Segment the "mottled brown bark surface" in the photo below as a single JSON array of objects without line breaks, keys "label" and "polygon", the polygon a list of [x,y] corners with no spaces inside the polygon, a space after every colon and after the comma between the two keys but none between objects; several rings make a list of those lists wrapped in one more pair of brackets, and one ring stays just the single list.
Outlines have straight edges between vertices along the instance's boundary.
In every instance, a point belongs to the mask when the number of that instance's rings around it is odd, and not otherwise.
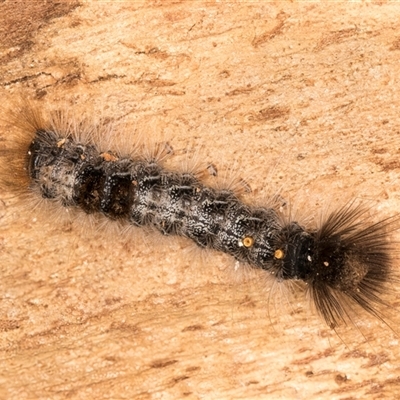
[{"label": "mottled brown bark surface", "polygon": [[[45,109],[74,105],[75,110],[101,110],[104,116],[124,123],[126,132],[144,132],[170,141],[178,163],[191,155],[216,166],[220,176],[232,165],[254,191],[245,201],[258,204],[277,191],[303,213],[313,215],[355,196],[372,200],[373,207],[383,218],[400,209],[400,193],[398,186],[400,141],[399,96],[400,35],[399,26],[400,5],[391,2],[343,3],[154,1],[60,3],[0,2],[0,98],[11,99],[22,91]],[[122,399],[231,398],[340,399],[394,399],[400,395],[399,337],[369,317],[360,321],[360,331],[341,332],[344,343],[317,318],[313,318],[307,302],[299,296],[288,305],[274,303],[254,277],[237,284],[231,259],[214,253],[205,259],[186,242],[154,235],[104,233],[102,228],[95,229],[82,219],[71,225],[27,213],[28,206],[3,189],[0,198],[0,398],[14,399],[115,398]],[[0,125],[0,151],[6,150],[11,137],[6,121]],[[399,299],[394,296],[390,300],[396,308]],[[283,316],[277,319],[274,308]]]}]

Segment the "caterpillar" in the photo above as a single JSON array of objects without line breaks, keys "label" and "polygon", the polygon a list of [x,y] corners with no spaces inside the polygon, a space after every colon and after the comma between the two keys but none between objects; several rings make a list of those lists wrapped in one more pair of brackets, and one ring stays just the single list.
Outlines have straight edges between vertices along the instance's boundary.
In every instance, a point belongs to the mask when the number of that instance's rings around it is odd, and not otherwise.
[{"label": "caterpillar", "polygon": [[134,146],[132,151],[124,153],[101,127],[71,121],[61,112],[51,112],[47,118],[37,109],[27,102],[13,109],[11,121],[19,132],[12,149],[4,152],[0,185],[29,194],[43,201],[63,208],[80,210],[87,214],[101,214],[110,220],[135,226],[152,228],[167,236],[180,236],[190,239],[200,248],[218,250],[231,256],[238,262],[270,275],[278,282],[304,282],[304,290],[327,325],[333,329],[352,320],[352,313],[359,308],[383,321],[382,307],[388,307],[382,296],[386,292],[389,282],[397,279],[393,265],[394,246],[390,241],[390,234],[398,228],[399,216],[391,217],[372,223],[368,215],[369,209],[360,202],[352,201],[327,215],[318,227],[309,227],[287,216],[281,211],[272,207],[253,206],[246,203],[232,189],[207,186],[196,173],[171,170],[165,167],[163,161],[171,151],[168,146],[156,146],[155,150],[146,152],[139,146]]}]

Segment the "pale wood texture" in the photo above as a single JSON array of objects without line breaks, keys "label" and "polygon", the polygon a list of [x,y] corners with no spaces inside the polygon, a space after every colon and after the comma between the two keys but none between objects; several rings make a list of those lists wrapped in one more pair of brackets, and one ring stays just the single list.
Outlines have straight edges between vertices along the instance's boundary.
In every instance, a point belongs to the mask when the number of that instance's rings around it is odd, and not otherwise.
[{"label": "pale wood texture", "polygon": [[[1,35],[0,93],[2,100],[24,92],[46,109],[73,104],[77,110],[102,110],[103,115],[126,124],[126,130],[158,135],[161,131],[174,148],[178,162],[192,153],[206,165],[211,161],[221,173],[233,165],[254,191],[245,200],[259,204],[276,191],[310,215],[354,196],[371,199],[382,217],[400,210],[399,172],[400,34],[399,28],[400,6],[395,2],[226,2],[178,1],[84,2],[55,14],[53,2],[0,3]],[[215,253],[204,259],[185,242],[150,234],[144,237],[138,232],[111,235],[87,226],[83,234],[78,227],[29,216],[25,205],[3,190],[0,196],[0,399],[180,399],[357,399],[395,399],[400,395],[399,337],[369,317],[360,323],[360,331],[343,332],[344,343],[317,318],[312,318],[308,303],[299,297],[288,306],[275,305],[282,318],[268,312],[268,291],[252,278],[237,284],[231,259]],[[6,122],[1,122],[0,150],[6,148],[10,136]],[[399,298],[391,298],[395,308]]]}]

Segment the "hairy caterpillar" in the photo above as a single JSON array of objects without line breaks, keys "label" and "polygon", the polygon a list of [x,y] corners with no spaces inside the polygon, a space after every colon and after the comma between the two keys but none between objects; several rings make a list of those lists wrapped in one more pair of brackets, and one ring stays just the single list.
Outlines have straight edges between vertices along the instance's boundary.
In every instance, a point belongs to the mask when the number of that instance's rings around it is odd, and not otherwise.
[{"label": "hairy caterpillar", "polygon": [[351,202],[328,215],[317,228],[311,228],[284,216],[280,211],[270,207],[253,207],[244,203],[231,189],[218,189],[205,185],[195,173],[169,170],[162,165],[169,149],[158,147],[154,152],[144,152],[137,146],[130,152],[122,152],[117,143],[104,137],[105,131],[98,127],[69,121],[67,116],[59,112],[50,113],[48,120],[36,109],[27,103],[14,109],[12,120],[20,132],[14,147],[6,151],[1,180],[3,185],[32,194],[51,203],[70,209],[79,209],[88,214],[101,214],[112,220],[119,221],[136,226],[154,228],[165,235],[176,235],[188,238],[202,248],[218,250],[230,255],[240,262],[266,272],[280,282],[304,281],[307,294],[328,326],[333,328],[352,320],[352,309],[359,307],[382,320],[381,307],[387,306],[382,297],[388,284],[395,276],[392,265],[393,246],[389,240],[389,233],[397,229],[399,218],[395,216],[373,224],[367,216],[368,209],[359,203]]}]

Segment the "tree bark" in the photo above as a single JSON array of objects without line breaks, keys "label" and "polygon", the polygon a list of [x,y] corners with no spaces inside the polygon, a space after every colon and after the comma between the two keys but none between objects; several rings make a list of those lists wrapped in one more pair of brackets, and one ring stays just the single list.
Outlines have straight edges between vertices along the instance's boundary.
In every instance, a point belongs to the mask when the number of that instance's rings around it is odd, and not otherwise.
[{"label": "tree bark", "polygon": [[[62,3],[58,2],[6,2],[0,3],[0,93],[3,100],[23,95],[33,99],[44,112],[63,107],[114,121],[129,144],[140,134],[170,143],[175,153],[167,165],[173,168],[189,163],[214,166],[226,184],[232,171],[243,179],[238,190],[252,187],[252,193],[242,195],[248,204],[268,204],[266,199],[277,194],[290,203],[296,218],[307,221],[355,197],[369,200],[379,220],[400,210],[399,169],[399,89],[400,35],[398,31],[399,4],[384,1],[364,3],[148,1]],[[84,216],[70,224],[49,216],[47,209],[31,212],[29,203],[2,189],[0,196],[0,397],[10,399],[118,398],[135,399],[234,399],[268,398],[303,399],[397,398],[400,393],[400,365],[396,315],[388,327],[363,314],[356,328],[338,330],[339,336],[316,317],[304,296],[283,293],[259,274],[235,271],[234,261],[218,253],[205,254],[184,240],[97,224]],[[12,138],[8,121],[0,121],[0,151],[6,151]],[[394,293],[388,300],[396,308],[399,298]]]}]

